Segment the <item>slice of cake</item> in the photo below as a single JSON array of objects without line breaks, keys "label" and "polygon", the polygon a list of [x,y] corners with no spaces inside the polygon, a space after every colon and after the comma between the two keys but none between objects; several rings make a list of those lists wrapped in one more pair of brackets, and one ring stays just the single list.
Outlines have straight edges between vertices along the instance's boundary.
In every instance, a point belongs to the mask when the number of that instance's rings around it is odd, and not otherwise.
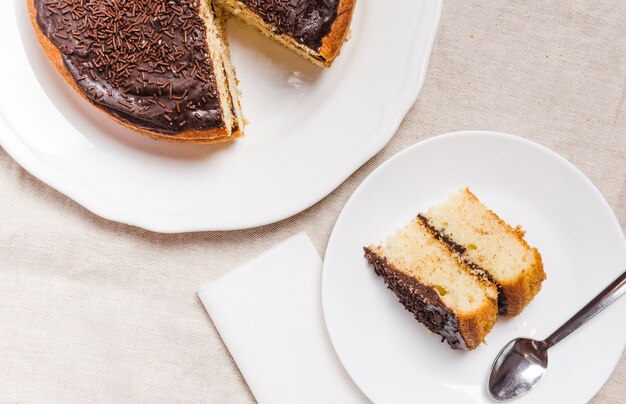
[{"label": "slice of cake", "polygon": [[519,227],[512,228],[493,212],[485,207],[469,189],[465,188],[449,197],[447,201],[432,208],[422,215],[425,221],[440,235],[442,240],[455,249],[468,264],[478,271],[483,271],[497,286],[499,293],[499,311],[501,315],[513,316],[519,314],[541,289],[542,282],[546,279],[541,256],[536,248],[531,248],[523,238],[524,233]]},{"label": "slice of cake", "polygon": [[365,247],[365,255],[374,268],[377,275],[381,276],[407,310],[433,332],[442,336],[453,349],[474,349],[481,343],[494,324],[497,318],[497,291],[495,286],[487,280],[473,274],[472,269],[459,260],[457,255],[451,247],[437,239],[433,231],[420,220],[416,219],[387,239],[384,243]]},{"label": "slice of cake", "polygon": [[119,123],[154,138],[175,142],[206,143],[230,140],[242,135],[243,125],[236,86],[236,79],[212,4],[201,0],[26,0],[37,38],[54,66],[71,86],[82,96]]},{"label": "slice of cake", "polygon": [[357,0],[226,0],[215,0],[230,12],[248,24],[258,29],[266,35],[298,53],[305,58],[322,67],[330,67],[338,55],[348,35],[354,7]]}]

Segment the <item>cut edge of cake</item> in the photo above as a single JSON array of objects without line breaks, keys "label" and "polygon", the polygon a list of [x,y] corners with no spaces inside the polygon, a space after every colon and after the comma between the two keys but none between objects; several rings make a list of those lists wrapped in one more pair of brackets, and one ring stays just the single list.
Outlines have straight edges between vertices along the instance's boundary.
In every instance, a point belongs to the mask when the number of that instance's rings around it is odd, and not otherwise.
[{"label": "cut edge of cake", "polygon": [[[523,310],[534,298],[540,290],[542,283],[546,278],[541,255],[537,249],[530,247],[524,238],[525,232],[519,227],[513,228],[503,220],[494,212],[487,207],[466,187],[449,196],[443,203],[434,206],[421,215],[429,226],[438,234],[442,241],[451,246],[469,266],[481,273],[485,273],[498,289],[499,314],[510,317],[520,314]],[[510,265],[514,261],[526,264],[526,266]],[[455,216],[449,212],[464,210]],[[472,215],[471,221],[468,215]]]},{"label": "cut edge of cake", "polygon": [[337,15],[328,34],[323,37],[321,47],[319,51],[310,48],[298,42],[291,36],[287,34],[279,34],[274,27],[266,22],[256,13],[247,6],[239,1],[235,0],[218,0],[218,3],[224,7],[228,12],[240,19],[248,25],[257,29],[270,38],[318,66],[325,68],[329,68],[340,53],[343,45],[346,41],[348,37],[356,0],[339,0]]},{"label": "cut edge of cake", "polygon": [[[442,336],[453,349],[475,349],[482,342],[497,320],[497,291],[494,285],[486,279],[476,275],[464,262],[460,261],[454,251],[447,245],[438,240],[432,230],[416,219],[392,235],[383,243],[364,247],[365,255],[378,276],[382,277],[388,286],[396,295],[405,308],[430,330]],[[388,249],[392,247],[388,244],[397,240],[401,243],[414,243],[410,249],[418,257],[403,263]],[[453,281],[447,282],[441,272],[444,266],[448,266],[448,271],[455,271]],[[462,294],[469,293],[470,309],[463,309]],[[442,267],[433,269],[433,265],[416,265],[430,260],[439,263]],[[457,290],[460,284],[465,282],[466,290]],[[404,244],[400,249],[408,247]]]}]

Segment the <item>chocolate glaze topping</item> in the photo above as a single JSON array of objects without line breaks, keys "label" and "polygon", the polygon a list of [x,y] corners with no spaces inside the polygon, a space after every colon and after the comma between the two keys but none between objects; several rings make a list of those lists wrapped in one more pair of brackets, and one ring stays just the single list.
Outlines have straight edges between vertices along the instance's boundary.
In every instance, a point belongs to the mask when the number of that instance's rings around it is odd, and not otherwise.
[{"label": "chocolate glaze topping", "polygon": [[501,285],[493,279],[492,275],[486,270],[464,256],[466,249],[465,247],[459,244],[442,232],[437,229],[429,222],[427,218],[420,214],[418,218],[431,232],[435,237],[443,242],[455,251],[458,255],[463,263],[467,266],[477,275],[486,279],[495,285],[498,292],[498,315],[504,315],[508,314],[507,305],[507,298]]},{"label": "chocolate glaze topping", "polygon": [[36,8],[37,22],[41,30],[60,51],[67,70],[90,101],[103,108],[122,120],[142,128],[168,134],[175,134],[188,130],[207,130],[222,127],[224,123],[216,83],[207,49],[204,20],[198,15],[200,0],[32,0]]},{"label": "chocolate glaze topping", "polygon": [[317,52],[321,49],[323,38],[329,33],[338,13],[339,0],[239,0],[262,17],[266,23],[274,27],[277,34],[287,34],[291,36],[298,42]]},{"label": "chocolate glaze topping", "polygon": [[422,323],[433,332],[439,334],[454,349],[467,349],[467,346],[461,334],[456,316],[443,302],[434,288],[427,286],[412,278],[403,274],[387,262],[384,258],[380,257],[367,248],[364,248],[366,257],[373,266],[376,274],[382,277],[387,284],[389,289],[393,291],[407,310],[413,314],[418,321]]}]

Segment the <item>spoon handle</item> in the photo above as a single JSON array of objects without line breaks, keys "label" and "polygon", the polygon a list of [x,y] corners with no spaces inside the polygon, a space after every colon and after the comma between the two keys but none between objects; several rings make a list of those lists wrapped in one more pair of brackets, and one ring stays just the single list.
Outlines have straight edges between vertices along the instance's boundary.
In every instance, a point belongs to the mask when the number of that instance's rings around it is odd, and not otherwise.
[{"label": "spoon handle", "polygon": [[555,345],[585,323],[617,299],[626,292],[626,272],[621,275],[599,294],[584,307],[545,340],[545,348],[547,349]]}]

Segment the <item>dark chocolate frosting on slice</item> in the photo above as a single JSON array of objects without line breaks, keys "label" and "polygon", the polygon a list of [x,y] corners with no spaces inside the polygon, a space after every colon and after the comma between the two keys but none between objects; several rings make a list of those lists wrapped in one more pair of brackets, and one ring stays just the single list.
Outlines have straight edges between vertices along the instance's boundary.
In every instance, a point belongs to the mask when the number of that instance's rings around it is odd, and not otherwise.
[{"label": "dark chocolate frosting on slice", "polygon": [[209,130],[224,126],[216,83],[207,49],[204,20],[199,16],[199,0],[34,0],[38,24],[41,30],[60,51],[67,70],[90,101],[124,121],[141,128],[172,135],[189,130]]},{"label": "dark chocolate frosting on slice", "polygon": [[291,36],[298,42],[315,51],[320,51],[322,44],[322,40],[330,31],[333,23],[337,17],[340,0],[239,0],[255,12],[268,24],[274,27],[276,34],[287,34]]},{"label": "dark chocolate frosting on slice", "polygon": [[393,291],[406,309],[414,315],[416,319],[433,332],[442,336],[453,349],[461,349],[466,350],[467,346],[461,334],[456,315],[445,305],[434,288],[423,284],[415,279],[405,275],[396,269],[383,258],[372,252],[368,248],[364,248],[366,257],[373,266],[376,274],[383,278],[389,289]]}]

